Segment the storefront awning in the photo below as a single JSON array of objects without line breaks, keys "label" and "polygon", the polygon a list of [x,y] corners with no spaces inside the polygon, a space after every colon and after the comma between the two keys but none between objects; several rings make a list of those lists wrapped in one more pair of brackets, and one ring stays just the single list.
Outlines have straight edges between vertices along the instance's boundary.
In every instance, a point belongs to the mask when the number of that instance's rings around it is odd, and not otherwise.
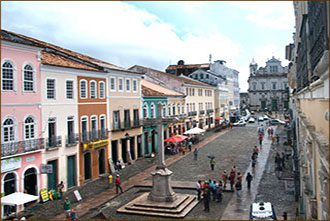
[{"label": "storefront awning", "polygon": [[1,197],[1,205],[8,205],[13,206],[18,205],[22,205],[29,202],[34,201],[39,199],[39,196],[38,196],[27,194],[20,192],[17,192],[13,193],[3,197]]}]

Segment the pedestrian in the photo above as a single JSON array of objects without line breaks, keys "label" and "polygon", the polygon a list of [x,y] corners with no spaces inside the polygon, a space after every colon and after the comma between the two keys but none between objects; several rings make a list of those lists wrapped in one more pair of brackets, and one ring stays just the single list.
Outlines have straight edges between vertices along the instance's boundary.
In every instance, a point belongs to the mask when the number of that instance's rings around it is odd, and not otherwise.
[{"label": "pedestrian", "polygon": [[269,126],[267,130],[268,136],[269,138],[270,136],[270,132],[271,128]]},{"label": "pedestrian", "polygon": [[287,212],[285,210],[283,213],[283,220],[287,220]]},{"label": "pedestrian", "polygon": [[252,160],[252,168],[255,168],[256,162],[256,157],[255,153],[253,153],[251,158]]},{"label": "pedestrian", "polygon": [[222,194],[223,190],[221,181],[220,180],[216,191],[217,199],[216,197],[216,202],[221,202],[222,200]]},{"label": "pedestrian", "polygon": [[60,192],[60,198],[64,197],[63,196],[64,188],[64,184],[62,180],[57,186],[57,190],[59,194]]},{"label": "pedestrian", "polygon": [[117,174],[115,182],[116,186],[116,192],[118,195],[118,189],[120,189],[121,193],[123,193],[122,186],[121,188],[120,178],[119,174]]},{"label": "pedestrian", "polygon": [[233,123],[231,122],[229,124],[231,130],[233,126]]},{"label": "pedestrian", "polygon": [[121,165],[119,159],[116,163],[116,170],[119,171],[121,170]]},{"label": "pedestrian", "polygon": [[210,162],[211,170],[214,170],[215,162],[214,158],[211,158]]},{"label": "pedestrian", "polygon": [[273,136],[274,132],[274,130],[272,126],[270,130],[270,135]]},{"label": "pedestrian", "polygon": [[233,171],[232,170],[229,176],[231,190],[233,190],[233,188],[235,181],[235,172]]},{"label": "pedestrian", "polygon": [[225,169],[222,174],[223,186],[224,189],[226,189],[226,184],[228,177],[228,175]]},{"label": "pedestrian", "polygon": [[72,209],[70,213],[71,220],[73,221],[77,221],[78,219],[77,215],[74,209]]},{"label": "pedestrian", "polygon": [[210,188],[207,186],[204,193],[203,193],[204,209],[205,212],[209,212],[210,210],[209,206],[210,200]]},{"label": "pedestrian", "polygon": [[260,146],[262,146],[263,136],[261,135],[259,135],[259,142]]},{"label": "pedestrian", "polygon": [[257,155],[256,156],[257,158],[259,150],[257,146],[255,145],[253,150],[253,154]]},{"label": "pedestrian", "polygon": [[237,197],[240,197],[241,189],[242,189],[242,185],[240,181],[238,179],[235,185],[235,186]]},{"label": "pedestrian", "polygon": [[216,199],[216,195],[218,187],[219,184],[214,180],[213,183],[212,193],[213,197],[213,201],[217,200]]},{"label": "pedestrian", "polygon": [[197,160],[198,154],[198,150],[199,149],[195,148],[193,154],[194,152],[194,160]]},{"label": "pedestrian", "polygon": [[243,177],[241,173],[239,171],[237,174],[237,180],[241,182],[242,182]]},{"label": "pedestrian", "polygon": [[66,197],[64,201],[64,204],[63,204],[66,217],[66,218],[70,218],[70,215],[71,203],[68,197]]},{"label": "pedestrian", "polygon": [[253,178],[253,177],[250,173],[249,171],[246,177],[248,188],[249,190],[251,186],[251,182]]},{"label": "pedestrian", "polygon": [[281,155],[280,159],[282,168],[284,169],[285,167],[285,155],[283,151],[281,154]]},{"label": "pedestrian", "polygon": [[201,199],[201,187],[202,189],[201,184],[201,180],[198,180],[198,182],[196,184],[197,197],[198,201]]},{"label": "pedestrian", "polygon": [[236,166],[235,165],[231,168],[231,172],[234,172],[236,176]]},{"label": "pedestrian", "polygon": [[280,140],[280,138],[278,134],[277,133],[276,138],[277,144],[279,144]]},{"label": "pedestrian", "polygon": [[185,152],[186,150],[184,146],[182,148],[182,155],[185,155]]},{"label": "pedestrian", "polygon": [[191,138],[188,143],[188,146],[190,153],[192,149],[192,143]]},{"label": "pedestrian", "polygon": [[279,154],[280,153],[276,153],[275,159],[275,163],[277,167],[281,164],[281,158]]}]

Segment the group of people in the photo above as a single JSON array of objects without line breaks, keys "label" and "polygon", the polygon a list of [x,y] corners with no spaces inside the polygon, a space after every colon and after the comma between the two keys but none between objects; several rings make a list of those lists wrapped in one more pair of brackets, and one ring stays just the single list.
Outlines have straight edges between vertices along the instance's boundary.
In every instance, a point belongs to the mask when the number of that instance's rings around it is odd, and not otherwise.
[{"label": "group of people", "polygon": [[71,219],[73,221],[77,221],[78,219],[76,212],[74,209],[71,209],[71,203],[68,197],[66,197],[64,201],[63,207],[64,205],[65,214],[67,219]]}]

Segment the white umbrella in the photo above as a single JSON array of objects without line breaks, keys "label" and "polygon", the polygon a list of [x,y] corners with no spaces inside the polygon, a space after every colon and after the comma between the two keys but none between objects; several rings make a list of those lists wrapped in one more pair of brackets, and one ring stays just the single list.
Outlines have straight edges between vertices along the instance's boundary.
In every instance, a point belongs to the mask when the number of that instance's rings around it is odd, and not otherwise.
[{"label": "white umbrella", "polygon": [[17,192],[13,193],[3,197],[1,197],[1,204],[4,205],[14,206],[17,205],[22,205],[29,202],[34,201],[39,199],[39,196],[32,195],[23,193],[24,192]]},{"label": "white umbrella", "polygon": [[184,134],[188,135],[199,134],[203,133],[206,131],[197,127],[194,128],[193,128],[185,132]]}]

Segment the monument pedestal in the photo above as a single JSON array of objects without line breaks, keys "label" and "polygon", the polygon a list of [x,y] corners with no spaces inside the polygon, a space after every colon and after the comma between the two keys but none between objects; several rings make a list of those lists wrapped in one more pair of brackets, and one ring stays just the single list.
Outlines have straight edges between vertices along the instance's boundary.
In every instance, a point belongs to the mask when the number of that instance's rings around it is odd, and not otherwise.
[{"label": "monument pedestal", "polygon": [[173,172],[168,169],[165,167],[163,168],[158,168],[154,171],[151,173],[153,180],[152,190],[149,194],[147,199],[153,201],[158,202],[174,202],[177,198],[177,197],[170,184],[171,182],[171,176]]}]

